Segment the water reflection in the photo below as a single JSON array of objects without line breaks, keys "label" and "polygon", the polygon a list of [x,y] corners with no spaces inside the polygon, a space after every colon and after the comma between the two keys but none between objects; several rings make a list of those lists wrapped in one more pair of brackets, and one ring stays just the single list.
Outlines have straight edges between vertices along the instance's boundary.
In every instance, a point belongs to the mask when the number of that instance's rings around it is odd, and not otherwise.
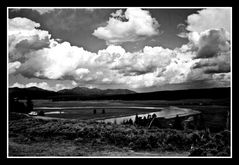
[{"label": "water reflection", "polygon": [[[201,113],[198,111],[197,111],[190,109],[174,107],[167,107],[169,108],[164,108],[159,111],[143,114],[138,114],[138,118],[139,117],[143,118],[148,116],[148,115],[152,116],[154,114],[158,117],[162,117],[166,119],[173,118],[177,116],[178,115],[179,117],[192,115]],[[131,115],[129,116],[121,117],[105,119],[103,120],[97,120],[100,122],[111,123],[122,124],[122,123],[131,119],[134,123],[135,121],[135,115]]]}]

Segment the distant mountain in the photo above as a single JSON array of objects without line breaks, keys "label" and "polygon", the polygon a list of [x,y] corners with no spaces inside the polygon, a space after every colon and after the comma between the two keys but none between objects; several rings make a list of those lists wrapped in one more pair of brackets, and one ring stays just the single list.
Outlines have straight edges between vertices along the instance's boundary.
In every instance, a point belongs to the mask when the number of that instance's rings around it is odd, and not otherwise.
[{"label": "distant mountain", "polygon": [[107,89],[103,90],[95,88],[78,87],[74,87],[76,88],[68,89],[64,89],[57,92],[58,93],[64,95],[72,95],[89,96],[97,96],[114,95],[119,95],[132,94],[137,92],[135,92],[130,90],[124,89]]},{"label": "distant mountain", "polygon": [[35,99],[47,99],[57,95],[57,93],[53,91],[51,91],[45,90],[37,87],[21,88],[15,87],[13,88],[9,88],[9,96],[12,97],[18,97],[20,99],[24,99],[28,98]]},{"label": "distant mountain", "polygon": [[91,88],[81,87],[77,87],[70,89],[64,89],[57,92],[46,90],[37,87],[21,88],[15,87],[13,88],[9,88],[9,96],[12,97],[17,97],[20,99],[25,99],[29,97],[29,98],[36,99],[48,99],[55,98],[68,97],[87,98],[97,97],[115,95],[119,95],[132,94],[137,92],[125,89],[109,89],[103,90],[95,88],[89,89]]},{"label": "distant mountain", "polygon": [[51,99],[55,101],[64,100],[170,100],[193,99],[215,99],[230,98],[230,87],[224,88],[217,88],[195,89],[182,90],[160,91],[144,93],[137,93],[133,91],[125,89],[107,89],[103,90],[95,88],[78,87],[70,89],[66,89],[58,91],[59,92],[50,91],[35,87],[25,88],[20,88],[14,87],[16,88],[9,88],[9,97],[17,97],[21,99],[25,99],[29,97],[33,99]]},{"label": "distant mountain", "polygon": [[230,99],[230,87],[227,87],[223,88],[214,88],[196,89],[178,90],[160,91],[143,93],[139,93],[128,95],[123,95],[111,96],[111,99],[128,100],[173,100],[192,99]]}]

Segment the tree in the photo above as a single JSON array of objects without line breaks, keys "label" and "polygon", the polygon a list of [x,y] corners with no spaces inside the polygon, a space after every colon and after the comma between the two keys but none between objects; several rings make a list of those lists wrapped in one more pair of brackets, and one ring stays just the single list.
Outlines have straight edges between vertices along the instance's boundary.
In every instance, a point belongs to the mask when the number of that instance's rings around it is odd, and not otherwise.
[{"label": "tree", "polygon": [[102,112],[102,114],[105,114],[105,109],[103,109]]},{"label": "tree", "polygon": [[29,112],[33,111],[33,103],[31,99],[29,98],[28,97],[26,104],[26,113],[31,113]]},{"label": "tree", "polygon": [[26,108],[24,103],[20,102],[19,102],[18,98],[14,98],[10,97],[9,100],[9,112],[13,112],[24,113],[26,112]]},{"label": "tree", "polygon": [[38,114],[40,116],[45,116],[44,111],[41,110]]},{"label": "tree", "polygon": [[158,116],[154,113],[152,116],[152,118],[156,118]]},{"label": "tree", "polygon": [[130,118],[128,122],[131,126],[133,124],[133,120]]},{"label": "tree", "polygon": [[181,120],[179,116],[177,115],[174,122],[174,128],[177,129],[181,130],[182,128]]},{"label": "tree", "polygon": [[135,120],[135,124],[138,124],[139,120],[138,114],[136,112]]},{"label": "tree", "polygon": [[96,109],[94,109],[93,112],[93,114],[96,114]]}]

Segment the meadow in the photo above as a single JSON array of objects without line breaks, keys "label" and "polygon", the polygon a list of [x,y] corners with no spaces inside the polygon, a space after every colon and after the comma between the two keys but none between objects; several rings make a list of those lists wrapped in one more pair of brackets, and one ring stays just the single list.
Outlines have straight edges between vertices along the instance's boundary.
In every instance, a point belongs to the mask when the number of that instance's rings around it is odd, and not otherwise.
[{"label": "meadow", "polygon": [[[34,108],[45,107],[50,107],[43,110],[46,112],[54,111],[53,107],[62,107],[65,111],[70,111],[73,113],[53,114],[48,114],[47,117],[54,117],[57,119],[48,119],[31,117],[15,113],[9,113],[9,156],[84,156],[88,157],[95,156],[137,156],[142,157],[153,156],[181,156],[185,157],[190,156],[230,156],[230,131],[225,128],[227,112],[231,110],[228,100],[217,100],[196,99],[188,100],[164,101],[160,100],[136,101],[121,101],[117,100],[99,101],[69,101],[53,102],[49,100],[33,100]],[[165,129],[154,127],[150,129],[141,126],[124,124],[120,125],[112,123],[99,123],[94,120],[98,119],[132,115],[155,111],[155,109],[129,108],[130,107],[166,107],[173,106],[188,108],[202,112],[207,128],[219,128],[215,131],[201,130],[193,130],[189,129],[185,130]],[[67,107],[82,107],[74,109],[65,109]],[[93,114],[93,108],[97,109],[97,113]],[[102,108],[105,108],[106,113],[102,114]]]},{"label": "meadow", "polygon": [[205,130],[181,130],[152,128],[150,129],[134,125],[120,125],[111,123],[107,124],[103,123],[98,123],[92,120],[80,120],[72,119],[62,120],[58,119],[50,120],[38,119],[15,113],[10,113],[9,128],[9,156],[87,156],[85,157],[100,156],[120,157],[137,156],[141,157],[164,156],[181,156],[185,157],[192,156],[230,156],[230,131],[224,130],[216,133],[212,133]]},{"label": "meadow", "polygon": [[[165,100],[147,100],[133,101],[111,100],[104,100],[96,101],[98,100],[86,101],[63,101],[53,102],[50,100],[33,100],[34,107],[38,112],[40,107],[45,107],[44,112],[58,111],[50,108],[59,107],[64,109],[62,110],[68,113],[56,114],[47,114],[46,116],[59,118],[87,120],[92,119],[102,119],[118,117],[133,115],[138,114],[143,114],[158,111],[155,109],[144,109],[144,107],[163,108],[171,106],[176,106],[182,108],[188,108],[194,110],[200,111],[201,112],[206,125],[206,126],[221,130],[225,127],[227,120],[227,116],[230,111],[230,100],[224,99],[189,99],[185,100],[175,100],[171,101]],[[92,114],[94,109],[96,109],[96,114]],[[103,109],[105,109],[105,114],[101,114]],[[75,107],[73,108],[66,108],[68,107]],[[135,108],[129,108],[133,106]],[[46,108],[49,107],[49,109]]]}]

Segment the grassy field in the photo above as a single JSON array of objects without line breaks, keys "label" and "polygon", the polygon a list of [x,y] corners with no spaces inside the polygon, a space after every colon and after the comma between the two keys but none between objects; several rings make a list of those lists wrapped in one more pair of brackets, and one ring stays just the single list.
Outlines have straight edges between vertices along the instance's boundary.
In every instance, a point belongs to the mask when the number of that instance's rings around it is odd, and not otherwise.
[{"label": "grassy field", "polygon": [[[53,102],[50,100],[33,100],[34,108],[41,107],[82,107],[75,109],[64,109],[68,113],[60,114],[48,114],[45,116],[53,117],[71,119],[79,119],[83,120],[96,119],[100,119],[117,117],[139,114],[153,112],[157,110],[151,109],[145,109],[139,108],[137,109],[129,107],[161,107],[176,106],[184,108],[187,108],[200,111],[207,127],[222,129],[226,126],[227,118],[227,112],[230,111],[230,100],[223,100],[201,99],[191,99],[193,100],[187,99],[189,100],[178,100],[174,101],[156,100],[134,101],[107,100],[105,101],[65,101]],[[44,109],[45,112],[53,111],[55,110],[49,109]],[[105,108],[106,113],[104,114],[101,113],[103,108]],[[93,109],[97,110],[97,114],[93,114]],[[95,108],[85,108],[90,106]]]},{"label": "grassy field", "polygon": [[[72,113],[60,114],[52,114],[46,115],[50,117],[64,118],[64,120],[56,119],[50,119],[27,117],[23,115],[11,113],[9,116],[9,156],[84,156],[88,157],[95,156],[104,156],[108,157],[117,156],[133,157],[176,156],[180,157],[195,156],[230,156],[230,131],[225,130],[227,111],[231,111],[227,100],[204,100],[200,99],[198,100],[157,101],[159,100],[143,101],[71,101],[53,102],[49,100],[33,100],[34,107],[80,107],[82,108],[63,110]],[[213,127],[221,128],[214,132],[208,132],[204,130],[179,130],[154,128],[150,129],[134,125],[122,125],[99,123],[95,122],[95,119],[132,115],[151,112],[156,110],[144,109],[140,109],[128,108],[133,106],[138,107],[161,107],[176,106],[201,111],[207,127]],[[92,108],[85,108],[90,106],[97,109],[97,112],[94,116]],[[105,108],[106,114],[101,114],[102,108]],[[46,108],[45,112],[54,111]]]},{"label": "grassy field", "polygon": [[230,156],[230,132],[225,130],[217,133],[211,133],[204,130],[183,130],[165,129],[153,128],[149,129],[133,125],[122,125],[99,123],[90,120],[86,121],[82,120],[62,120],[58,119],[50,120],[38,119],[15,113],[11,113],[9,123],[9,156],[105,156],[109,157],[116,156],[138,156],[142,157],[153,156],[181,156],[185,157],[190,156]]},{"label": "grassy field", "polygon": [[215,100],[213,99],[188,99],[186,100],[171,100],[173,101],[165,100],[144,100],[136,101],[138,100],[132,101],[112,100],[104,100],[96,101],[98,100],[86,101],[60,101],[54,102],[50,100],[33,100],[35,108],[36,107],[46,106],[49,107],[57,107],[55,106],[62,107],[82,106],[89,106],[89,105],[101,107],[100,106],[112,107],[113,106],[117,107],[118,106],[130,106],[128,105],[135,106],[157,106],[162,107],[160,106],[179,105],[197,105],[201,104],[208,105],[217,105],[226,106],[230,105],[230,100],[220,99]]}]

